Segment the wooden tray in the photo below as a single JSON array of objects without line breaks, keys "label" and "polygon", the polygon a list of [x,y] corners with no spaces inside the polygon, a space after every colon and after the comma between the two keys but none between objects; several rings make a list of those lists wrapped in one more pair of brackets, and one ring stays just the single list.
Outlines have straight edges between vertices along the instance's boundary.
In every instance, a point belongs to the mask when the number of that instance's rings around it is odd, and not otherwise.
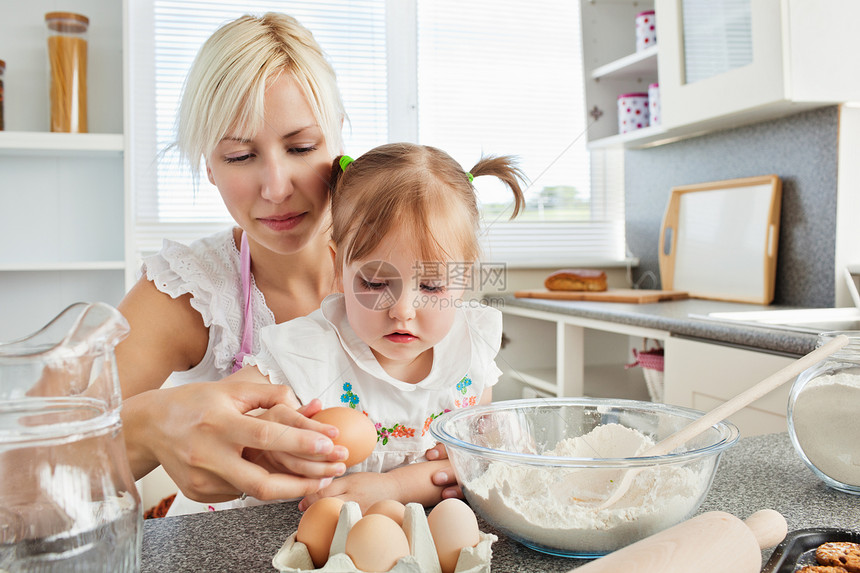
[{"label": "wooden tray", "polygon": [[683,291],[665,290],[630,289],[609,289],[605,291],[552,291],[544,289],[522,290],[513,292],[516,298],[532,298],[558,300],[589,301],[635,303],[650,303],[668,300],[678,300],[688,298],[688,293]]},{"label": "wooden tray", "polygon": [[658,254],[662,288],[688,291],[689,297],[763,304],[769,304],[773,300],[778,245],[781,199],[781,180],[775,175],[763,176],[674,187],[663,219]]}]

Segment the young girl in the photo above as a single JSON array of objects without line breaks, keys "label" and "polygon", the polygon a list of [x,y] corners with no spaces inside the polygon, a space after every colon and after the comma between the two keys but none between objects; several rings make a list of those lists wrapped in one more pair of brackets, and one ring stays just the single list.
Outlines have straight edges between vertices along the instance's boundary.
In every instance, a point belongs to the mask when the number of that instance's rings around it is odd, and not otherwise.
[{"label": "young girl", "polygon": [[479,211],[471,178],[486,175],[498,176],[514,192],[514,216],[524,207],[519,171],[508,157],[484,158],[467,173],[447,154],[431,147],[402,143],[379,146],[352,162],[344,156],[334,162],[331,186],[332,233],[331,250],[340,293],[325,298],[318,312],[262,330],[261,352],[244,360],[245,367],[234,377],[289,385],[300,405],[320,398],[324,407],[348,406],[366,413],[377,427],[378,441],[372,456],[320,491],[302,499],[301,510],[320,497],[335,496],[359,502],[363,510],[380,498],[434,505],[441,499],[441,488],[431,483],[431,474],[448,461],[427,461],[423,453],[434,445],[429,430],[430,421],[449,410],[491,401],[491,388],[501,374],[494,361],[501,342],[502,319],[499,311],[462,298],[471,268],[478,258]]}]

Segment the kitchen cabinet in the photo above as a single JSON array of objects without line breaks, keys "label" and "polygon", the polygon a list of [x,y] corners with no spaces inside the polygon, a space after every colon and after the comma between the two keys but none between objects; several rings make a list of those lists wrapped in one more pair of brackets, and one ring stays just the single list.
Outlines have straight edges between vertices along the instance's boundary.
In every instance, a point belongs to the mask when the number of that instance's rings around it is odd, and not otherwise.
[{"label": "kitchen cabinet", "polygon": [[[589,130],[588,141],[592,149],[606,146],[647,147],[717,130],[770,119],[825,105],[860,100],[860,77],[852,68],[856,22],[860,17],[860,3],[829,0],[813,3],[802,0],[654,0],[653,6],[645,1],[593,0],[582,3],[583,48],[586,79],[586,106],[592,117],[600,115]],[[650,82],[660,83],[661,124],[618,136],[616,97],[630,91],[646,92]],[[657,43],[653,55],[634,51],[634,21],[636,13],[651,7],[656,11]]]},{"label": "kitchen cabinet", "polygon": [[[670,336],[665,343],[666,360],[664,365],[665,401],[672,404],[708,411],[745,390],[751,386],[792,363],[796,359],[778,355]],[[746,436],[787,431],[787,403],[791,385],[790,381],[729,418],[739,427],[742,436]]]},{"label": "kitchen cabinet", "polygon": [[[123,41],[124,3],[111,0],[69,0],[59,8],[53,0],[36,0],[6,4],[0,26],[0,59],[6,60],[5,91],[5,130],[0,134],[0,226],[5,233],[0,251],[0,341],[21,336],[38,329],[70,303],[80,300],[118,303],[134,279],[133,251],[130,247],[130,207],[125,127]],[[48,69],[44,13],[59,9],[84,14],[91,20],[88,35],[88,134],[49,132]]]},{"label": "kitchen cabinet", "polygon": [[[496,361],[504,375],[494,390],[494,400],[530,397],[581,396],[650,400],[642,368],[625,368],[633,359],[632,348],[641,349],[645,340],[650,348],[658,344],[664,348],[664,403],[708,411],[789,364],[795,359],[773,353],[674,336],[667,331],[567,314],[506,305],[503,309],[505,344]],[[787,431],[786,408],[790,382],[729,418],[739,427],[743,436]]]},{"label": "kitchen cabinet", "polygon": [[669,333],[660,330],[517,307],[508,305],[503,308],[505,341],[496,361],[503,374],[499,389],[494,389],[494,400],[527,397],[583,396],[608,397],[649,400],[648,391],[642,371],[638,368],[627,369],[623,366],[633,361],[632,348],[641,348],[644,339],[653,346],[669,337]]},{"label": "kitchen cabinet", "polygon": [[606,146],[615,143],[629,144],[659,136],[666,131],[660,126],[654,126],[619,135],[618,125],[617,98],[620,94],[635,92],[647,92],[649,84],[658,81],[658,52],[660,48],[660,38],[658,29],[658,44],[637,53],[635,42],[635,18],[640,12],[656,9],[652,0],[583,0],[581,4],[582,45],[587,121],[587,140],[590,147]]}]

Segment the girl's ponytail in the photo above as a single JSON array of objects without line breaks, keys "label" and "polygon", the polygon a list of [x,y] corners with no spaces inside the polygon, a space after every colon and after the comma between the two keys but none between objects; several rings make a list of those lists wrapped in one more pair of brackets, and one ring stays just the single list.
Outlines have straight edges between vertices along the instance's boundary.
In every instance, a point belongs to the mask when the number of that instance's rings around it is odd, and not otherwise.
[{"label": "girl's ponytail", "polygon": [[519,182],[525,182],[526,178],[523,172],[516,164],[514,157],[510,156],[488,156],[481,158],[478,162],[470,171],[471,175],[474,177],[489,175],[498,177],[514,194],[514,207],[511,219],[515,218],[525,207],[525,200],[523,191]]},{"label": "girl's ponytail", "polygon": [[332,167],[330,175],[329,186],[329,197],[333,196],[339,181],[344,172],[343,165],[347,165],[349,164],[342,159],[348,156],[340,155],[335,157],[332,163]]}]

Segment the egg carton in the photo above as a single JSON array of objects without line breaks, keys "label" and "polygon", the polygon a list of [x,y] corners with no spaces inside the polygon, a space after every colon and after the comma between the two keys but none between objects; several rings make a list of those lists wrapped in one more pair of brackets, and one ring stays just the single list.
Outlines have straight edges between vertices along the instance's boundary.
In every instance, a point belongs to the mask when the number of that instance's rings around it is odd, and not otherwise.
[{"label": "egg carton", "polygon": [[[317,571],[335,573],[362,573],[355,566],[345,551],[346,538],[351,528],[362,516],[358,503],[349,500],[341,508],[327,563],[319,569],[315,568],[305,544],[296,540],[296,532],[290,535],[273,559],[272,564],[279,571],[290,573]],[[411,553],[398,561],[388,573],[441,573],[441,568],[423,505],[409,502],[406,506],[403,525]],[[466,547],[461,550],[454,573],[490,573],[491,545],[498,539],[495,535],[479,532],[479,543],[474,547]]]}]

